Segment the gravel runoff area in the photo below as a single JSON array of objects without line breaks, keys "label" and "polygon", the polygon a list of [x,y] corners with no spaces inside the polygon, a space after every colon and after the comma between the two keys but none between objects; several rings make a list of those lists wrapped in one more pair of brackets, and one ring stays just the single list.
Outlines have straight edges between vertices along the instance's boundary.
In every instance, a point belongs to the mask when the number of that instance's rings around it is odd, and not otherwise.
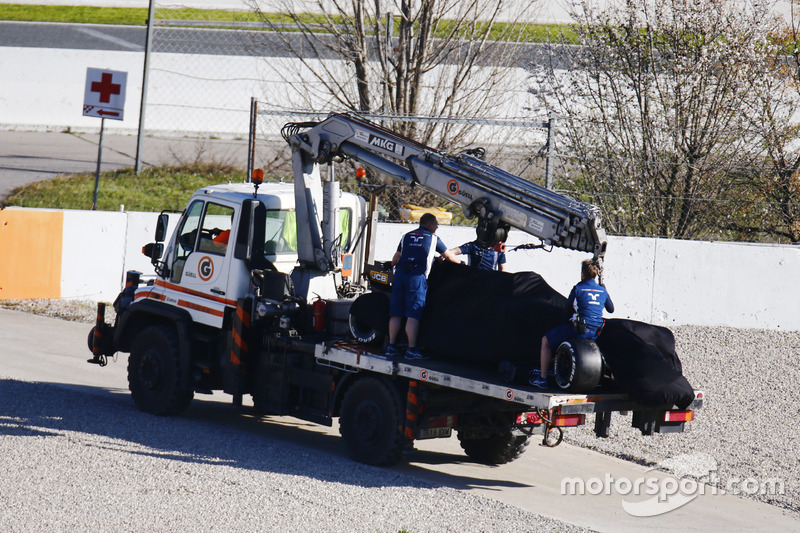
[{"label": "gravel runoff area", "polygon": [[702,389],[707,397],[703,408],[696,412],[696,421],[687,424],[683,433],[646,437],[630,426],[631,416],[612,416],[611,439],[599,439],[594,436],[592,424],[565,433],[565,442],[664,470],[679,476],[701,480],[717,487],[785,509],[800,520],[800,430],[797,392],[800,385],[800,332],[790,332],[718,327],[678,326],[672,328],[684,374],[695,389]]},{"label": "gravel runoff area", "polygon": [[[448,525],[436,524],[437,531],[582,531],[574,526],[560,523],[494,501],[421,482],[389,471],[334,458],[323,464],[310,464],[307,457],[272,448],[262,449],[227,430],[195,420],[172,419],[165,421],[142,416],[129,403],[124,413],[100,400],[87,409],[85,397],[68,391],[44,394],[38,385],[3,381],[0,406],[18,414],[19,420],[0,420],[0,452],[4,458],[23,455],[19,462],[34,465],[36,474],[26,473],[24,478],[39,480],[36,487],[28,487],[10,471],[11,500],[0,511],[0,524],[64,524],[65,516],[84,526],[92,522],[95,512],[100,530],[149,529],[131,522],[135,510],[118,507],[115,494],[137,492],[137,505],[148,507],[153,526],[173,523],[181,529],[219,525],[223,530],[236,529],[237,524],[260,524],[264,529],[301,530],[338,530],[345,524],[367,531],[429,531],[433,512],[459,520]],[[631,415],[612,417],[611,439],[596,439],[591,424],[566,431],[566,442],[705,482],[781,508],[800,519],[800,462],[797,457],[800,441],[796,393],[800,380],[800,332],[681,326],[672,328],[685,374],[694,387],[704,390],[708,400],[684,433],[645,437],[629,426]],[[4,307],[86,322],[94,321],[94,303],[41,301],[0,302]],[[67,499],[45,457],[67,457],[77,467],[92,463],[96,478],[74,481],[84,487],[71,487]],[[246,507],[232,515],[198,514],[196,509],[235,509],[241,497],[263,494],[264,508],[281,509],[281,516],[263,516]],[[15,523],[15,516],[27,502],[25,490],[36,492],[46,502],[32,511],[40,514]],[[179,492],[200,504],[191,511],[168,505]],[[363,501],[367,511],[354,520],[339,502]],[[27,439],[25,447],[16,446],[15,435],[61,435],[63,439]],[[117,423],[103,427],[103,421],[121,417],[131,418],[122,431]],[[146,457],[163,459],[153,471]],[[81,432],[81,419],[93,427],[91,433]],[[182,433],[198,436],[187,444]],[[21,399],[37,397],[34,406]],[[231,450],[220,458],[219,449]]]}]

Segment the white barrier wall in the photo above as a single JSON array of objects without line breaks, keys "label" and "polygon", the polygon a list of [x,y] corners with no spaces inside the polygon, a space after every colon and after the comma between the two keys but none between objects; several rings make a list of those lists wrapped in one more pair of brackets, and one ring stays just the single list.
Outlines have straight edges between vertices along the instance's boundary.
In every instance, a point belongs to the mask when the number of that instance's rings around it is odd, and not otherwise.
[{"label": "white barrier wall", "polygon": [[[800,270],[800,246],[766,245],[620,237],[610,237],[605,262],[605,281],[616,307],[613,317],[626,318],[667,326],[691,324],[795,331],[800,330],[800,289],[793,276]],[[11,217],[18,231],[42,226],[34,219],[57,213],[64,219],[60,228],[51,221],[52,232],[29,238],[7,237],[0,231],[0,248],[6,254],[46,257],[13,247],[58,247],[51,234],[55,230],[61,237],[61,264],[46,265],[39,276],[44,277],[54,268],[61,285],[48,296],[112,302],[124,284],[125,272],[132,269],[153,276],[153,267],[141,251],[144,244],[153,241],[158,213],[65,211],[10,208],[1,212]],[[508,241],[507,264],[509,272],[536,271],[555,289],[565,296],[579,279],[580,264],[589,254],[559,249],[510,251],[515,245],[536,240],[521,232],[512,231]],[[402,235],[414,225],[380,223],[376,235],[376,260],[390,260]],[[441,225],[437,233],[449,248],[456,247],[475,238],[474,228]],[[19,271],[4,271],[0,260],[0,287],[15,289],[16,298],[25,297]],[[169,234],[173,231],[178,215],[171,215]],[[29,297],[49,297],[38,294]]]},{"label": "white barrier wall", "polygon": [[143,52],[114,52],[110,51],[5,47],[0,55],[0,70],[3,74],[0,95],[0,125],[5,129],[59,131],[69,128],[84,131],[100,130],[99,118],[82,116],[87,67],[128,72],[124,120],[105,120],[105,130],[132,133],[138,132],[139,110],[143,70]]},{"label": "white barrier wall", "polygon": [[66,298],[94,300],[113,300],[107,295],[118,293],[120,289],[119,273],[124,267],[126,239],[125,232],[128,217],[126,213],[93,211],[64,210],[61,276],[61,297]]},{"label": "white barrier wall", "polygon": [[[700,325],[800,331],[800,288],[793,278],[800,269],[800,246],[689,241],[611,236],[609,242],[604,266],[604,280],[616,308],[613,317],[633,319],[665,326],[693,324]],[[588,254],[554,248],[550,254],[542,250],[508,251],[508,271],[534,271],[542,275],[551,287],[566,296],[580,277],[580,263]],[[413,226],[402,224],[380,224],[376,256],[379,260],[391,258],[403,233],[411,230]],[[439,226],[437,233],[450,248],[475,239],[473,228]],[[508,243],[509,250],[519,243],[536,241],[523,233],[512,231]]]}]

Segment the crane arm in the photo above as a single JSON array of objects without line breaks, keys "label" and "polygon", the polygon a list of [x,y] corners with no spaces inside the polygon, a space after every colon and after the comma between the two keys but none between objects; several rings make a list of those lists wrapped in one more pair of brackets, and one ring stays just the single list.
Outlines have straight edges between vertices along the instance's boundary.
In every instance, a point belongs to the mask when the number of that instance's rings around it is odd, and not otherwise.
[{"label": "crane arm", "polygon": [[[470,153],[450,153],[438,151],[352,114],[332,114],[320,122],[287,124],[282,133],[293,150],[293,165],[299,217],[301,200],[311,207],[307,211],[309,227],[304,230],[315,241],[322,220],[314,214],[322,211],[315,208],[314,191],[320,189],[319,173],[315,166],[343,158],[348,158],[402,183],[419,186],[431,193],[460,205],[468,218],[478,217],[478,237],[489,245],[504,239],[509,228],[513,227],[539,238],[544,244],[593,253],[595,258],[603,258],[607,241],[601,224],[599,208],[554,192],[490,164]],[[307,258],[319,264],[320,252]]]}]

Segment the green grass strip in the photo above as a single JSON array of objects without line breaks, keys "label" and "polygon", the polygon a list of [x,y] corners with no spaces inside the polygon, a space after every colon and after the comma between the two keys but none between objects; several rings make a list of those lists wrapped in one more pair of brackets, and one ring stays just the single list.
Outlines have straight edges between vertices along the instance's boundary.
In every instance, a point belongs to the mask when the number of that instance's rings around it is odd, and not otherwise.
[{"label": "green grass strip", "polygon": [[[108,211],[119,211],[121,204],[129,211],[159,212],[163,210],[182,211],[191,195],[199,188],[215,184],[244,181],[245,172],[229,165],[201,164],[186,166],[168,166],[145,169],[137,176],[132,168],[100,173],[97,210]],[[71,175],[65,175],[20,187],[2,203],[6,206],[41,208],[90,210],[92,205],[95,177],[94,172]]]}]

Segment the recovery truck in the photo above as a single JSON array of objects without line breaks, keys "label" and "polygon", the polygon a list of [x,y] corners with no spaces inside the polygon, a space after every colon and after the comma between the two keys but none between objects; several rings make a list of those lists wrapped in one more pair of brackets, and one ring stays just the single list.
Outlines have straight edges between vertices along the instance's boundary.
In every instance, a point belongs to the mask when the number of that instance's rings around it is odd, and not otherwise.
[{"label": "recovery truck", "polygon": [[[439,152],[351,114],[333,114],[319,122],[286,124],[282,133],[292,149],[294,184],[262,184],[256,173],[249,183],[203,187],[192,196],[165,248],[167,214],[159,215],[155,241],[143,249],[155,266],[156,278],[145,281],[137,271],[128,272],[125,287],[114,303],[116,315],[113,325],[105,323],[103,304],[99,304],[97,323],[90,333],[91,362],[103,365],[117,352],[129,352],[127,382],[137,408],[156,415],[176,415],[187,407],[195,394],[221,390],[232,396],[232,405],[244,410],[243,397],[250,394],[255,411],[270,415],[286,415],[330,426],[336,417],[347,448],[354,460],[375,465],[393,464],[419,439],[450,437],[454,429],[467,456],[490,465],[504,463],[520,457],[534,434],[543,435],[544,445],[560,444],[564,427],[581,425],[593,414],[596,435],[607,437],[612,412],[634,411],[633,424],[646,433],[681,431],[702,403],[701,391],[688,409],[643,409],[623,394],[574,393],[559,389],[545,391],[512,383],[502,375],[443,360],[408,361],[385,358],[380,347],[363,343],[375,337],[355,328],[360,322],[350,311],[365,293],[363,279],[385,284],[391,273],[370,263],[370,230],[377,217],[368,215],[364,198],[340,192],[333,170],[334,162],[348,159],[400,182],[419,187],[459,204],[469,216],[478,217],[477,232],[488,242],[504,241],[510,227],[518,228],[548,244],[604,256],[606,243],[597,208],[552,192],[485,162],[476,152],[455,154]],[[327,177],[320,172],[320,165],[328,164]],[[295,264],[289,272],[286,257]]]}]

